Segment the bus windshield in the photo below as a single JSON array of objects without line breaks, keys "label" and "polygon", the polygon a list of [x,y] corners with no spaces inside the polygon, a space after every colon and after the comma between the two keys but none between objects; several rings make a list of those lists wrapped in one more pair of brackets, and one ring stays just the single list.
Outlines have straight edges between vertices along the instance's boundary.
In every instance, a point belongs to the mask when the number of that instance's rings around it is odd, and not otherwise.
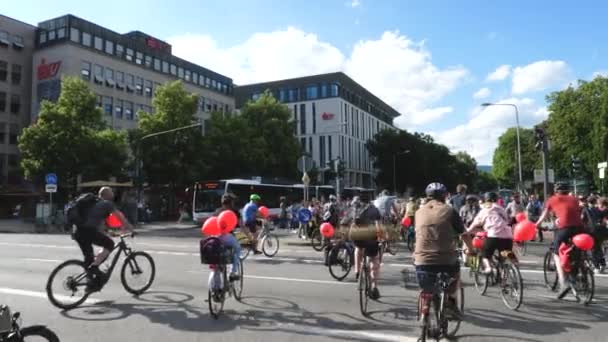
[{"label": "bus windshield", "polygon": [[221,198],[225,191],[224,186],[221,182],[214,182],[212,183],[203,183],[199,184],[195,187],[194,200],[194,212],[213,212],[217,210],[221,205]]}]

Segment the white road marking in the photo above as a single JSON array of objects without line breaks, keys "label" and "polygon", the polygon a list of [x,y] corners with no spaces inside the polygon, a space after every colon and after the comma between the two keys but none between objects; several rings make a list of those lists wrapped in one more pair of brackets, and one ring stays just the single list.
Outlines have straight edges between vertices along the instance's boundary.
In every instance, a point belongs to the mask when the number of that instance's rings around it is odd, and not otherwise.
[{"label": "white road marking", "polygon": [[56,245],[37,244],[19,243],[14,243],[0,242],[0,245],[15,247],[23,247],[42,248],[46,248],[65,249],[78,249],[78,246]]},{"label": "white road marking", "polygon": [[[27,290],[8,288],[4,288],[0,287],[0,293],[11,295],[25,296],[38,298],[42,298],[46,299],[48,298],[46,292],[29,291]],[[93,298],[89,298],[84,302],[87,304],[96,304],[102,302],[102,300]],[[57,295],[55,297],[60,300],[72,300],[69,296]]]},{"label": "white road marking", "polygon": [[349,330],[333,329],[321,328],[313,326],[298,326],[294,324],[284,324],[280,323],[276,325],[282,329],[294,332],[298,332],[320,336],[350,337],[350,338],[355,340],[362,339],[372,339],[377,341],[396,342],[411,342],[418,341],[418,338],[393,334],[362,330]]},{"label": "white road marking", "polygon": [[41,262],[56,263],[64,261],[65,260],[51,259],[47,259],[29,258],[25,258],[22,260],[28,261]]},{"label": "white road marking", "polygon": [[280,277],[257,276],[252,275],[245,275],[245,278],[259,279],[266,280],[287,281],[292,282],[313,283],[324,284],[333,284],[331,285],[338,284],[352,286],[356,285],[358,284],[342,282],[334,281],[317,280],[309,279],[288,278]]}]

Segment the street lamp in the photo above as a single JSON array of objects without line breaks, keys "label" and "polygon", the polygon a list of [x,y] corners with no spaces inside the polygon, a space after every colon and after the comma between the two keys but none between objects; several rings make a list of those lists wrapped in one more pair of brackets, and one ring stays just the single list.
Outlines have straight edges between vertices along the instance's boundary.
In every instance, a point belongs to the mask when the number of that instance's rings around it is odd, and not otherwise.
[{"label": "street lamp", "polygon": [[518,187],[518,191],[521,191],[522,181],[523,183],[522,176],[522,168],[521,155],[520,134],[520,130],[519,117],[518,108],[515,104],[505,103],[485,103],[481,104],[482,107],[497,106],[510,106],[515,109],[516,119],[516,125],[517,147],[518,170],[519,178]]},{"label": "street lamp", "polygon": [[401,152],[395,153],[393,155],[393,195],[396,195],[397,191],[396,190],[396,157],[399,155],[407,154],[411,151],[410,150],[406,150]]}]

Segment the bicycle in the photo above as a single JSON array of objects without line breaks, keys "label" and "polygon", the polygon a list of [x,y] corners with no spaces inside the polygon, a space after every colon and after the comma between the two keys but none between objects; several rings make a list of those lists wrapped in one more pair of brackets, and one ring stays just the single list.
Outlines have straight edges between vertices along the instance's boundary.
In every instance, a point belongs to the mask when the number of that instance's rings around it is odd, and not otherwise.
[{"label": "bicycle", "polygon": [[[443,272],[435,274],[426,272],[436,277],[433,292],[429,292],[421,291],[418,298],[418,319],[422,324],[421,334],[418,341],[424,342],[429,338],[434,339],[438,341],[442,338],[452,339],[458,333],[462,320],[450,320],[445,313],[446,306],[446,302],[449,297],[449,289],[458,279],[449,275],[448,273]],[[464,311],[464,289],[460,286],[459,293],[456,298],[456,305],[462,314]],[[453,327],[449,330],[450,322],[454,322]]]},{"label": "bicycle", "polygon": [[31,337],[39,337],[49,342],[58,342],[60,341],[57,335],[51,330],[45,326],[41,325],[37,325],[21,328],[21,316],[19,312],[12,314],[9,307],[5,305],[0,305],[0,342],[23,342],[27,340]]},{"label": "bicycle", "polygon": [[[93,280],[94,276],[83,261],[74,259],[64,262],[55,268],[51,273],[48,279],[46,287],[47,296],[52,304],[58,308],[66,310],[74,308],[85,302],[89,295],[95,291],[86,290],[88,286]],[[151,256],[145,252],[141,251],[132,251],[125,241],[125,237],[135,237],[135,232],[117,235],[120,239],[112,251],[114,257],[107,269],[101,272],[101,279],[97,280],[101,282],[97,291],[101,291],[109,279],[121,255],[125,256],[121,270],[121,282],[126,291],[134,295],[139,295],[145,292],[153,283],[155,276],[155,264]],[[144,280],[143,285],[137,287],[137,285],[133,286],[126,279],[130,275]],[[57,295],[53,285],[56,285],[55,280],[61,283],[60,287],[68,291],[69,295]],[[148,266],[150,274],[148,279],[140,278],[146,268],[141,266]],[[58,276],[60,272],[70,268],[72,267],[76,268],[70,272],[65,276]],[[62,300],[74,298],[74,302],[70,303],[63,302]],[[110,254],[106,260],[110,259]]]},{"label": "bicycle", "polygon": [[363,316],[367,317],[368,313],[367,309],[370,296],[371,292],[371,273],[369,265],[369,257],[364,254],[363,260],[359,275],[358,284],[359,300],[360,306],[360,310]]},{"label": "bicycle", "polygon": [[[262,229],[258,237],[258,245],[261,244],[264,255],[268,257],[274,257],[278,253],[279,249],[279,240],[277,236],[271,232],[270,226],[268,225],[266,220],[260,219],[259,218],[258,222]],[[245,260],[254,249],[251,240],[248,235],[241,231],[234,233],[237,239],[242,248],[241,249],[240,259]]]},{"label": "bicycle", "polygon": [[312,230],[310,236],[311,241],[311,245],[314,250],[318,252],[323,251],[330,243],[329,239],[323,236],[322,235],[320,231],[320,226],[313,224],[312,226]]},{"label": "bicycle", "polygon": [[572,292],[575,297],[577,302],[581,303],[581,296],[584,305],[588,305],[592,300],[594,295],[595,287],[593,267],[587,251],[582,250],[576,247],[572,241],[572,239],[569,239],[566,244],[569,250],[569,262],[570,270],[567,274],[566,280],[569,284]]},{"label": "bicycle", "polygon": [[523,280],[518,265],[512,262],[512,251],[498,251],[493,256],[491,263],[493,266],[490,274],[482,274],[480,265],[482,257],[479,252],[474,259],[471,269],[474,275],[475,287],[480,295],[485,295],[489,286],[499,285],[503,302],[509,309],[516,310],[520,307],[523,302]]},{"label": "bicycle", "polygon": [[355,247],[353,243],[349,241],[338,241],[333,244],[328,252],[328,266],[330,275],[336,280],[341,281],[347,277],[351,270],[352,266],[354,263],[354,253]]},{"label": "bicycle", "polygon": [[[224,305],[226,298],[233,295],[236,300],[240,302],[242,297],[244,278],[243,262],[239,259],[239,266],[238,270],[239,280],[229,280],[227,265],[232,265],[232,258],[233,250],[230,248],[225,248],[220,256],[219,263],[208,265],[212,271],[209,277],[208,302],[210,312],[213,318],[217,320],[223,311]],[[203,256],[201,255],[202,262],[206,263]]]}]

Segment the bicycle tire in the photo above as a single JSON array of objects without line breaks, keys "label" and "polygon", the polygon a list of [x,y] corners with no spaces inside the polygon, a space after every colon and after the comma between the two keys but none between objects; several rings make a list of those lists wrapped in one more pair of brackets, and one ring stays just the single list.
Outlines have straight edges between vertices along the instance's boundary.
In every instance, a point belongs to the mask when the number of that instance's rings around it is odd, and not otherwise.
[{"label": "bicycle tire", "polygon": [[397,253],[397,245],[395,241],[390,241],[390,240],[386,242],[386,250],[390,255],[395,256]]},{"label": "bicycle tire", "polygon": [[[462,321],[458,320],[459,321],[448,321],[447,326],[444,332],[445,336],[449,339],[453,339],[458,331],[461,325]],[[462,316],[463,314],[464,316],[464,303],[465,301],[464,288],[460,285],[459,296],[457,296],[458,300],[457,306],[459,306],[460,311]],[[450,330],[449,328],[451,324],[454,327]]]},{"label": "bicycle tire", "polygon": [[[239,277],[240,275],[239,280],[233,282],[232,290],[235,298],[237,301],[241,302],[242,295],[244,282],[244,275],[243,262],[239,260],[239,273],[238,271]],[[238,286],[234,286],[235,283],[238,283]]]},{"label": "bicycle tire", "polygon": [[[592,301],[594,296],[595,288],[594,274],[592,269],[586,265],[581,268],[579,272],[583,273],[584,281],[585,285],[586,285],[587,289],[584,296],[583,304],[586,305],[590,304]],[[576,290],[580,292],[580,288]]]},{"label": "bicycle tire", "polygon": [[483,274],[481,271],[481,266],[482,262],[481,257],[480,255],[477,255],[478,260],[476,260],[477,264],[477,268],[474,273],[474,282],[476,290],[482,296],[486,294],[489,285],[490,279],[490,275]]},{"label": "bicycle tire", "polygon": [[34,327],[26,327],[20,329],[20,333],[24,341],[26,341],[25,337],[33,337],[35,336],[44,338],[47,342],[60,342],[59,338],[53,331],[46,327],[42,327],[38,326],[37,327],[33,326]]},{"label": "bicycle tire", "polygon": [[312,232],[311,239],[311,245],[314,250],[318,252],[322,251],[324,247],[324,241],[322,236],[319,230],[317,229]]},{"label": "bicycle tire", "polygon": [[364,267],[363,272],[360,272],[359,277],[359,295],[360,311],[363,316],[367,317],[368,313],[367,310],[369,299],[369,272],[367,267]]},{"label": "bicycle tire", "polygon": [[558,281],[558,277],[554,259],[552,251],[548,251],[545,255],[543,263],[543,272],[545,284],[548,289],[553,292],[557,292]]},{"label": "bicycle tire", "polygon": [[[328,254],[329,259],[332,253],[336,253],[336,258],[338,259],[338,263],[336,264],[329,262],[329,267],[328,265],[330,275],[335,279],[339,281],[343,281],[347,277],[350,272],[352,268],[353,261],[353,257],[350,252],[348,248],[344,246],[338,246],[340,247],[335,247],[330,250]],[[339,267],[344,270],[344,274],[340,276],[337,274],[337,270],[334,272],[334,267]],[[343,254],[342,250],[346,256],[345,260],[342,260],[342,264],[339,260]],[[332,250],[337,249],[335,252]],[[343,264],[346,263],[346,265]]]},{"label": "bicycle tire", "polygon": [[[262,251],[266,257],[273,257],[278,253],[279,249],[279,240],[277,236],[273,234],[267,234],[263,239],[261,243],[262,243]],[[268,248],[272,248],[274,243],[274,246],[276,246],[276,250],[272,250],[268,251]]]},{"label": "bicycle tire", "polygon": [[501,287],[501,296],[504,304],[510,309],[515,311],[519,309],[523,302],[524,289],[523,284],[523,279],[520,272],[519,267],[511,263],[505,263],[502,270],[504,275],[508,279],[503,279],[503,282],[508,280],[513,277],[516,279],[511,279],[518,288],[519,294],[516,301],[514,303],[510,303],[505,292],[505,289]]},{"label": "bicycle tire", "polygon": [[[224,304],[225,300],[225,296],[223,293],[217,294],[220,296],[220,300],[216,301],[213,297],[214,297],[213,289],[209,289],[208,292],[208,300],[210,313],[212,317],[216,320],[220,318],[219,317],[223,311]],[[218,290],[216,291],[220,291],[222,290]]]},{"label": "bicycle tire", "polygon": [[[137,252],[130,253],[124,261],[121,270],[121,282],[126,291],[134,295],[139,295],[143,293],[149,289],[153,282],[155,278],[155,265],[154,261],[150,255],[145,252],[141,251],[135,251]],[[144,285],[140,288],[135,288],[128,284],[126,276],[127,276],[127,267],[129,265],[131,273],[136,272],[141,272],[141,270],[134,270],[134,269],[139,269],[141,265],[137,264],[143,262],[134,260],[137,257],[141,257],[145,260],[150,264],[150,277]]]},{"label": "bicycle tire", "polygon": [[[64,268],[70,265],[75,265],[81,267],[84,271],[76,276],[79,277],[87,271],[86,267],[83,261],[72,259],[74,260],[68,260],[62,263],[55,268],[51,273],[48,278],[46,286],[46,290],[47,296],[52,305],[58,308],[65,310],[69,310],[79,306],[84,303],[90,294],[85,290],[82,297],[71,304],[67,304],[63,303],[57,298],[56,298],[52,288],[53,282],[58,273]],[[60,280],[63,282],[68,280]]]}]

